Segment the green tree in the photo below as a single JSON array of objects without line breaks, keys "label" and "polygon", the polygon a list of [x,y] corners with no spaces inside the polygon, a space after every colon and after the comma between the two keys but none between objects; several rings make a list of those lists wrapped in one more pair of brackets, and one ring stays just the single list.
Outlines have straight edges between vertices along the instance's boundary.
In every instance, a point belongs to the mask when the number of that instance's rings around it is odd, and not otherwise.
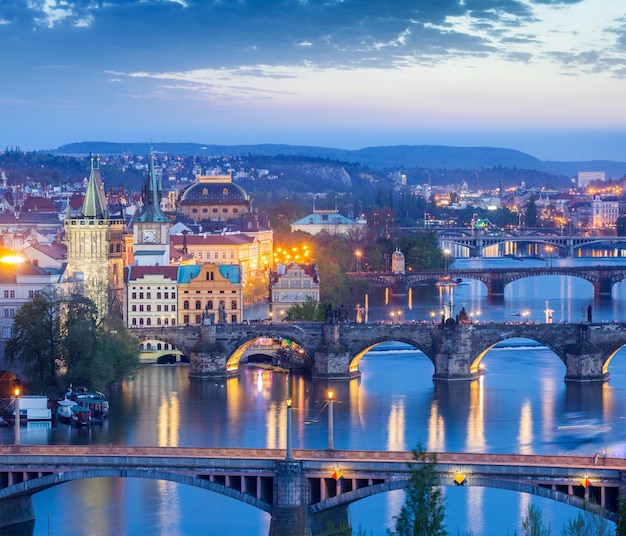
[{"label": "green tree", "polygon": [[626,536],[626,499],[622,494],[619,499],[618,506],[618,519],[616,529],[616,533],[615,531],[616,536]]},{"label": "green tree", "polygon": [[59,311],[60,301],[58,296],[52,289],[44,289],[21,307],[15,315],[12,332],[12,337],[7,341],[6,354],[9,359],[20,362],[25,368],[33,383],[34,388],[39,391],[58,386],[57,377],[61,365],[60,356],[60,316]]},{"label": "green tree", "polygon": [[551,526],[545,527],[543,521],[543,516],[541,511],[537,506],[530,504],[522,521],[522,536],[551,536],[552,533]]},{"label": "green tree", "polygon": [[534,196],[531,196],[529,200],[526,205],[526,213],[525,222],[528,227],[536,227],[538,220],[538,211],[536,203]]},{"label": "green tree", "polygon": [[617,236],[626,236],[626,218],[625,216],[621,216],[619,217],[618,217],[615,224],[616,226],[616,232]]},{"label": "green tree", "polygon": [[575,519],[571,520],[563,527],[562,536],[612,536],[616,533],[612,525],[605,517],[599,515],[595,515],[587,511],[583,514],[581,511]]},{"label": "green tree", "polygon": [[405,503],[396,519],[395,532],[388,531],[389,535],[400,536],[442,536],[447,534],[444,527],[445,507],[443,495],[439,485],[439,478],[436,470],[437,458],[435,454],[428,455],[419,443],[417,448],[412,451],[415,463],[409,463],[410,479],[406,489]]},{"label": "green tree", "polygon": [[294,304],[287,312],[285,318],[286,321],[309,321],[320,322],[324,320],[324,313],[328,302],[322,303],[316,302],[312,297],[307,295],[304,302],[300,304]]}]

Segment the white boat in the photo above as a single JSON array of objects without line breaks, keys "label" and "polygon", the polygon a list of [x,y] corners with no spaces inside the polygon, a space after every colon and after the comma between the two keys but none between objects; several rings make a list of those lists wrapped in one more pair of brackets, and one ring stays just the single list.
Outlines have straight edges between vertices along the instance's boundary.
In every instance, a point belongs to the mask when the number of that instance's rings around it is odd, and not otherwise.
[{"label": "white boat", "polygon": [[587,440],[596,438],[611,430],[611,426],[598,419],[592,418],[583,413],[566,414],[566,419],[564,424],[557,426],[557,431],[560,436],[568,439]]},{"label": "white boat", "polygon": [[71,422],[72,413],[71,408],[72,406],[76,405],[76,402],[66,398],[58,402],[58,406],[57,408],[56,415],[59,421],[67,423]]}]

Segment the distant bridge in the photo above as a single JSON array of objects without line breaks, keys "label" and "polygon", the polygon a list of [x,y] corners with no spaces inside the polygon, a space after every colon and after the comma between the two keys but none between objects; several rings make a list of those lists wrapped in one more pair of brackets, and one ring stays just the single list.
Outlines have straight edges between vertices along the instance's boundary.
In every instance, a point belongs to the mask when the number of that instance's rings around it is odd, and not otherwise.
[{"label": "distant bridge", "polygon": [[541,234],[526,234],[518,235],[479,233],[474,235],[461,231],[450,230],[439,232],[437,236],[439,241],[446,250],[455,246],[466,248],[470,257],[482,257],[486,249],[497,245],[514,244],[517,248],[521,243],[528,248],[527,254],[540,254],[545,253],[547,248],[557,256],[568,257],[575,257],[577,252],[585,247],[596,246],[607,249],[625,251],[626,247],[626,237],[619,237],[571,235],[565,236],[554,234],[546,234],[544,230]]},{"label": "distant bridge", "polygon": [[571,267],[547,266],[545,267],[519,268],[490,268],[474,269],[422,270],[414,273],[396,274],[385,272],[349,272],[349,277],[353,279],[365,280],[375,285],[404,289],[405,293],[409,287],[422,283],[429,283],[434,284],[441,276],[450,276],[454,279],[477,280],[485,284],[489,296],[503,296],[505,287],[514,281],[530,277],[547,276],[566,276],[580,278],[590,282],[593,286],[595,296],[610,298],[612,294],[612,289],[614,285],[626,279],[626,266],[591,266]]},{"label": "distant bridge", "polygon": [[[271,514],[270,536],[317,535],[339,534],[350,526],[348,507],[351,503],[381,493],[404,488],[410,476],[408,463],[413,460],[411,452],[316,450],[248,449],[163,447],[103,446],[4,446],[0,447],[0,529],[34,520],[31,496],[39,491],[68,482],[89,478],[144,478],[169,481],[194,486],[225,495]],[[620,492],[626,479],[626,459],[606,458],[595,465],[591,457],[455,453],[438,453],[436,469],[442,486],[459,485],[497,488],[528,493],[565,503],[598,514],[616,523]]]}]

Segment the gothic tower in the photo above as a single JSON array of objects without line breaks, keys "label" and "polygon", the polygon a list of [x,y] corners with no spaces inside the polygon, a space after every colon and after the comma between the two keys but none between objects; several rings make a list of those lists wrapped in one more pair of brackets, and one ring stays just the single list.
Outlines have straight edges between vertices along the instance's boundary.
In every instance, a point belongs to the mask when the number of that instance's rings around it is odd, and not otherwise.
[{"label": "gothic tower", "polygon": [[122,314],[123,306],[123,250],[125,221],[121,218],[117,219],[110,219],[99,164],[99,157],[95,163],[92,157],[90,175],[86,193],[81,210],[76,214],[67,214],[64,224],[67,249],[67,269],[69,274],[79,281],[82,275],[85,296],[89,298],[96,304],[101,318],[105,317],[109,312]]},{"label": "gothic tower", "polygon": [[160,202],[162,198],[161,182],[157,177],[154,167],[154,158],[151,154],[150,159],[149,174],[144,181],[142,188],[142,197],[143,207],[139,216],[132,223],[134,244],[133,249],[134,266],[168,266],[170,259],[170,221],[160,208]]}]

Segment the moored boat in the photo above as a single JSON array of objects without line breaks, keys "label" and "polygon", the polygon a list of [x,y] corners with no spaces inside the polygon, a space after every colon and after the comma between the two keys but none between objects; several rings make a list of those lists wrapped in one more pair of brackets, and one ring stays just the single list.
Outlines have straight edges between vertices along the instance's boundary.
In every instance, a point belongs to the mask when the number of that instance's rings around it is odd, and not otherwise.
[{"label": "moored boat", "polygon": [[69,388],[67,397],[76,404],[87,408],[90,410],[93,418],[101,421],[109,416],[109,403],[106,397],[103,393],[96,391],[90,391],[83,387]]},{"label": "moored boat", "polygon": [[75,425],[79,427],[90,426],[92,421],[92,417],[91,412],[87,407],[78,405],[74,405],[70,407],[71,416],[70,419],[71,424]]},{"label": "moored boat", "polygon": [[76,402],[66,398],[58,402],[56,413],[57,419],[61,422],[67,423],[71,423],[72,412],[71,409],[72,406],[76,405]]}]

